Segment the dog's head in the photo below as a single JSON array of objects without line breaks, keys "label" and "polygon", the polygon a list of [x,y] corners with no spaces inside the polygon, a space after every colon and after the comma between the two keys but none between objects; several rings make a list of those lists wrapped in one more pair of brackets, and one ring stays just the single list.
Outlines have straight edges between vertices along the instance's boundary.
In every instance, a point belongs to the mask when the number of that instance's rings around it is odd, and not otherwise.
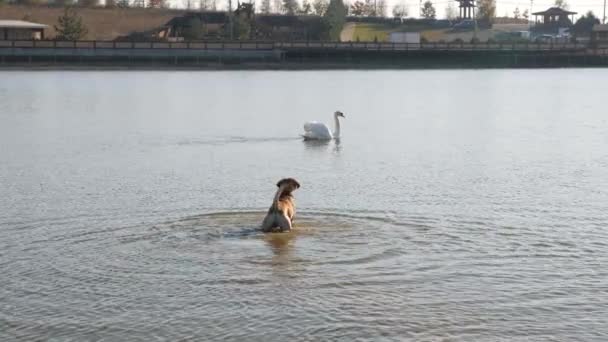
[{"label": "dog's head", "polygon": [[285,191],[290,193],[290,192],[294,191],[300,187],[300,185],[295,179],[291,178],[283,178],[285,179],[281,179],[277,184],[277,187],[283,187]]}]

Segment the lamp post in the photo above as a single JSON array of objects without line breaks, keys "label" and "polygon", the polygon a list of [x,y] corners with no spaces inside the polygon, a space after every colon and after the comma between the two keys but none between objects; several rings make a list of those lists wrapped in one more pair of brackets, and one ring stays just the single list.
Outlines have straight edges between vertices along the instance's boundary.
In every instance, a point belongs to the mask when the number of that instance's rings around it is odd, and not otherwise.
[{"label": "lamp post", "polygon": [[473,38],[476,43],[478,39],[477,37],[478,29],[477,16],[475,10],[476,6],[476,2],[473,2],[473,13],[474,25],[474,29]]}]

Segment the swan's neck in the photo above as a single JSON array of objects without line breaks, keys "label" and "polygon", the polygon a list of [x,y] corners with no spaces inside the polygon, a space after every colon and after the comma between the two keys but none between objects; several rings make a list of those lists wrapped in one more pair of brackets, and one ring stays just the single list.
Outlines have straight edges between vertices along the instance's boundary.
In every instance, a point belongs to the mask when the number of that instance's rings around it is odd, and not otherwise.
[{"label": "swan's neck", "polygon": [[333,135],[334,138],[339,138],[340,136],[340,123],[337,115],[334,115],[335,126],[334,124],[335,129]]}]

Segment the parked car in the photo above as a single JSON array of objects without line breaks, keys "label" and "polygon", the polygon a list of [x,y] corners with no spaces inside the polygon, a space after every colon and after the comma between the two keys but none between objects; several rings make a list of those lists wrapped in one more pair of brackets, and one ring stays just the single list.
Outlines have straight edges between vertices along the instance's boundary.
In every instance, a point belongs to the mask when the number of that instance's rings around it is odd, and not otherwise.
[{"label": "parked car", "polygon": [[463,30],[474,29],[475,25],[475,21],[474,20],[466,19],[468,20],[464,20],[454,25],[453,28],[455,30]]}]

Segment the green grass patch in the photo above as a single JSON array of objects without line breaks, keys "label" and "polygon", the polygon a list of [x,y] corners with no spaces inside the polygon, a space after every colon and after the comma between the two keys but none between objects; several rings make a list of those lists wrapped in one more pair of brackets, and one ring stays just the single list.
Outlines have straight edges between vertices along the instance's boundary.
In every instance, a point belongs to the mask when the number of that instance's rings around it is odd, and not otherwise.
[{"label": "green grass patch", "polygon": [[377,40],[379,42],[388,41],[389,33],[393,30],[385,25],[379,24],[357,23],[354,31],[352,39],[355,41],[369,42]]}]

